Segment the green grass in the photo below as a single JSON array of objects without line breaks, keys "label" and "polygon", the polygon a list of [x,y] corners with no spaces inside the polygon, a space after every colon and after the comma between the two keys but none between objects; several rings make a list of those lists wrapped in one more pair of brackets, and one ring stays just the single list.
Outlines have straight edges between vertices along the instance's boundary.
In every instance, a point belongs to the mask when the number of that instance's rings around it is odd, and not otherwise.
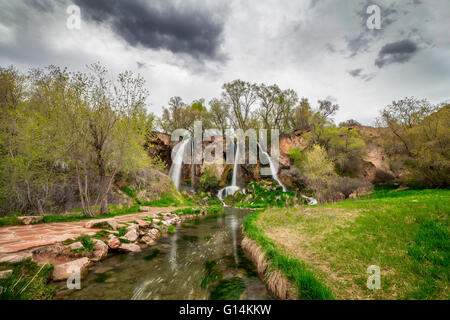
[{"label": "green grass", "polygon": [[[95,245],[94,241],[92,241],[91,237],[88,235],[82,235],[74,239],[68,239],[64,241],[63,242],[64,245],[69,245],[76,242],[80,242],[83,246],[82,248],[74,250],[76,252],[80,252],[78,253],[85,252],[91,252],[93,249]],[[97,235],[100,236],[101,231],[94,236],[95,239]]]},{"label": "green grass", "polygon": [[[335,297],[341,299],[448,299],[450,295],[449,286],[450,250],[450,190],[417,190],[395,191],[390,188],[377,188],[376,193],[356,199],[348,199],[339,203],[319,205],[309,208],[270,209],[261,214],[253,224],[275,247],[277,251],[300,262],[313,273],[314,277],[329,287]],[[366,285],[368,276],[366,272],[369,265],[378,265],[381,271],[381,290],[369,290]]]},{"label": "green grass", "polygon": [[13,274],[5,279],[0,279],[0,300],[48,300],[52,298],[55,290],[55,288],[48,284],[53,271],[53,266],[49,265],[40,266],[28,259],[21,262],[13,264],[5,263],[0,263],[0,270],[13,269]]},{"label": "green grass", "polygon": [[170,234],[174,234],[176,231],[176,227],[173,225],[171,225],[167,227],[167,232]]},{"label": "green grass", "polygon": [[191,205],[194,203],[191,201],[186,199],[182,196],[179,194],[174,193],[176,192],[169,192],[165,193],[161,193],[160,199],[146,202],[142,202],[141,204],[145,206],[159,207],[163,207],[174,206],[174,207],[181,206],[186,206]]}]

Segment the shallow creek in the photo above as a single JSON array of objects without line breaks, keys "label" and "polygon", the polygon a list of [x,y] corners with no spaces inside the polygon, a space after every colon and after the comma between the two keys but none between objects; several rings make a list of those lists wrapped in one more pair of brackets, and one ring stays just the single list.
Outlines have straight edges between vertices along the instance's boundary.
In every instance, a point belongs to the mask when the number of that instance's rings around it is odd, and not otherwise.
[{"label": "shallow creek", "polygon": [[243,219],[248,215],[250,211],[226,208],[225,215],[209,216],[186,222],[178,227],[175,234],[166,236],[159,239],[158,244],[145,249],[140,254],[121,254],[113,255],[91,267],[88,274],[81,282],[81,290],[70,290],[66,288],[65,282],[57,283],[57,291],[54,299],[131,299],[142,300],[165,299],[221,299],[225,297],[231,298],[236,294],[243,299],[271,299],[264,285],[257,276],[253,264],[244,255],[240,246],[242,235],[240,227]]}]

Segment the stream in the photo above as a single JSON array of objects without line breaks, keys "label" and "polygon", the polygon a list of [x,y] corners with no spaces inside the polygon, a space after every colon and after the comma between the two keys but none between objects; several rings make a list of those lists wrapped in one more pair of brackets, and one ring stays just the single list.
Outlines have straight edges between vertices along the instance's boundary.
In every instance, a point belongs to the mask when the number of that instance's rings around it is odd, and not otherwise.
[{"label": "stream", "polygon": [[[240,245],[242,240],[241,225],[243,219],[251,213],[247,210],[225,208],[225,214],[216,216],[212,215],[189,221],[178,226],[175,234],[162,237],[157,244],[143,250],[138,254],[115,254],[102,261],[95,264],[89,269],[88,275],[81,280],[81,290],[68,290],[65,282],[56,283],[57,290],[54,299],[87,300],[101,300],[105,299],[136,300],[177,300],[181,299],[194,300],[220,299],[217,293],[217,283],[229,283],[238,284],[238,292],[242,292],[241,299],[260,300],[273,299],[267,291],[263,282],[257,277],[255,268],[251,261],[245,257]],[[234,291],[232,285],[229,290]]]}]

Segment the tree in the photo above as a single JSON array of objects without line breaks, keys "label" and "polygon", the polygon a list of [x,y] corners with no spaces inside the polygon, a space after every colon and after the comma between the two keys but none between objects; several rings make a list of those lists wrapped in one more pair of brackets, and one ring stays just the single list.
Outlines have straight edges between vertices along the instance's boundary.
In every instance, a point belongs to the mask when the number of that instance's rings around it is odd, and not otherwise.
[{"label": "tree", "polygon": [[290,89],[286,90],[281,90],[277,85],[267,86],[264,83],[256,87],[256,92],[260,104],[257,110],[257,114],[261,121],[263,129],[278,129],[283,132],[288,132],[291,128],[292,123],[291,119],[293,110],[298,101],[298,97],[295,91]]},{"label": "tree", "polygon": [[223,90],[222,95],[223,101],[231,111],[231,113],[229,117],[233,128],[247,130],[249,127],[248,122],[250,118],[251,111],[257,100],[256,85],[245,82],[241,80],[235,80],[232,82],[223,84]]},{"label": "tree", "polygon": [[223,136],[225,136],[225,131],[228,127],[229,129],[228,119],[229,109],[227,105],[222,101],[218,99],[214,98],[209,102],[210,108],[210,113],[212,124],[212,125],[221,130]]},{"label": "tree", "polygon": [[403,146],[408,155],[411,156],[411,149],[414,139],[411,135],[412,131],[410,129],[417,125],[426,117],[436,111],[436,107],[433,106],[425,99],[420,100],[413,97],[407,98],[397,101],[393,101],[393,103],[382,110],[379,120],[380,124],[389,128],[391,133],[396,136]]},{"label": "tree", "polygon": [[379,122],[388,128],[382,136],[382,143],[391,156],[391,158],[396,158],[402,162],[402,167],[408,169],[409,173],[405,180],[427,187],[447,187],[450,183],[450,153],[449,149],[450,141],[450,130],[448,124],[450,121],[450,105],[433,106],[425,99],[421,100],[413,98],[406,98],[394,102],[381,111]]},{"label": "tree", "polygon": [[143,147],[145,141],[141,131],[142,127],[139,120],[145,113],[145,105],[148,95],[143,78],[139,77],[135,78],[131,72],[126,72],[119,75],[115,83],[106,79],[107,70],[98,64],[90,66],[91,74],[87,76],[79,74],[75,77],[74,87],[82,89],[81,94],[74,102],[75,107],[68,122],[72,125],[71,152],[66,159],[75,168],[77,181],[84,212],[89,215],[101,214],[107,212],[108,194],[111,190],[116,175],[121,171],[134,171],[150,164],[148,157]]},{"label": "tree", "polygon": [[299,130],[306,131],[310,130],[311,128],[311,121],[314,113],[313,112],[307,98],[302,98],[299,105],[294,109],[292,123],[292,127]]},{"label": "tree", "polygon": [[361,126],[361,124],[357,121],[353,119],[350,119],[340,123],[339,126],[340,127],[350,127]]}]

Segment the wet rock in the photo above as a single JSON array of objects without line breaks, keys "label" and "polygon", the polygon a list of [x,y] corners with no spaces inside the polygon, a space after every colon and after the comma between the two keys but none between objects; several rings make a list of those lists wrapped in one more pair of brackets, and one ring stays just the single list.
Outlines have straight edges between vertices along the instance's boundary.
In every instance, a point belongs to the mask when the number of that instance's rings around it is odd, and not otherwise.
[{"label": "wet rock", "polygon": [[104,241],[98,240],[94,240],[95,242],[91,259],[93,261],[99,261],[103,259],[107,256],[108,252],[108,245],[103,242]]},{"label": "wet rock", "polygon": [[146,235],[151,237],[151,238],[155,240],[159,238],[160,233],[158,229],[154,228],[148,231]]},{"label": "wet rock", "polygon": [[108,247],[112,249],[117,249],[118,247],[119,249],[120,243],[121,245],[120,240],[115,237],[111,238],[108,242]]},{"label": "wet rock", "polygon": [[89,221],[85,224],[85,228],[90,228],[105,229],[109,229],[116,230],[118,226],[118,224],[116,220],[112,218],[108,218],[110,219],[105,219],[93,220]]},{"label": "wet rock", "polygon": [[145,244],[150,245],[154,244],[155,240],[149,235],[144,235],[140,240],[141,242]]},{"label": "wet rock", "polygon": [[138,245],[129,243],[124,243],[120,245],[118,249],[121,251],[133,253],[141,252],[141,248]]},{"label": "wet rock", "polygon": [[39,223],[43,221],[43,216],[23,216],[17,218],[20,223],[26,225],[34,224]]},{"label": "wet rock", "polygon": [[8,277],[13,274],[13,270],[3,270],[5,271],[0,271],[0,279],[4,279]]},{"label": "wet rock", "polygon": [[77,242],[73,243],[68,246],[70,250],[75,250],[83,248],[83,244],[80,242]]},{"label": "wet rock", "polygon": [[90,263],[89,258],[85,257],[83,258],[55,266],[54,269],[53,273],[52,278],[54,281],[59,281],[68,279],[70,276],[78,272],[80,272],[80,274],[83,274],[86,270]]}]

